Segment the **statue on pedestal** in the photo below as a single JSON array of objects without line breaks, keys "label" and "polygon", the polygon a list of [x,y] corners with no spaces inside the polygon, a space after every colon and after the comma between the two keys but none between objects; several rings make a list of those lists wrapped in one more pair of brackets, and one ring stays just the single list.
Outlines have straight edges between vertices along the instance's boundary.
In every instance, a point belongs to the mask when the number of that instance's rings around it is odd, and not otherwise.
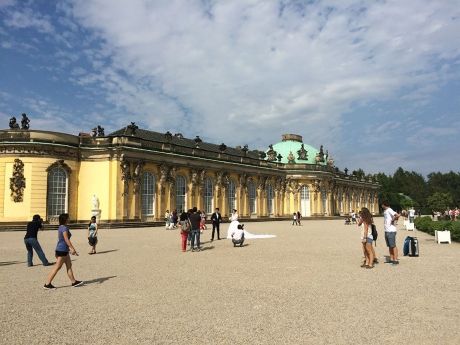
[{"label": "statue on pedestal", "polygon": [[96,217],[96,222],[99,223],[101,213],[99,200],[97,196],[94,194],[93,193],[92,200],[92,205],[91,214]]}]

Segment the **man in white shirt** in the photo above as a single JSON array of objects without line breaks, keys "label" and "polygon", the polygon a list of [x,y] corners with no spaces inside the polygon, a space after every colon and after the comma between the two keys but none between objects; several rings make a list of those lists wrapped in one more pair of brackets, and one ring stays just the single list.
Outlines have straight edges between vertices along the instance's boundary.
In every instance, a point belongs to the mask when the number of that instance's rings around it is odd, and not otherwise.
[{"label": "man in white shirt", "polygon": [[396,220],[401,216],[389,207],[389,203],[386,201],[382,202],[382,207],[384,210],[384,222],[385,240],[388,247],[390,255],[390,260],[386,263],[390,263],[394,265],[399,264],[398,257],[398,250],[396,244],[396,236],[397,230],[394,224]]},{"label": "man in white shirt", "polygon": [[233,230],[230,235],[231,235],[232,241],[235,248],[238,243],[242,248],[244,241],[244,226],[243,224],[239,224],[236,229]]},{"label": "man in white shirt", "polygon": [[410,223],[414,223],[415,214],[415,210],[412,206],[409,210],[409,221]]}]

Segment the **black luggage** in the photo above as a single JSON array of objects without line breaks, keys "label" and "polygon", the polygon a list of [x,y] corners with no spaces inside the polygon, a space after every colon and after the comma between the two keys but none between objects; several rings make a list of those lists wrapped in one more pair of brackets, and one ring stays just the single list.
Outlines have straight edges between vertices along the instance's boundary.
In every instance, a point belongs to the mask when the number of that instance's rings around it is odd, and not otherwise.
[{"label": "black luggage", "polygon": [[412,257],[418,257],[419,255],[419,243],[417,237],[412,237],[410,238],[409,249],[409,256]]}]

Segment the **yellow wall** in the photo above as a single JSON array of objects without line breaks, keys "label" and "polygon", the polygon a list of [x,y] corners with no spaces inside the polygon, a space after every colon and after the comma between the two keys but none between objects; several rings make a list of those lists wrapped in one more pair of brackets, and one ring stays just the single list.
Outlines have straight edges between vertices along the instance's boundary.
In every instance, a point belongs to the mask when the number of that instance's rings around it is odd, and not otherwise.
[{"label": "yellow wall", "polygon": [[99,207],[101,210],[100,220],[107,220],[114,216],[115,216],[115,208],[110,206],[113,204],[116,205],[116,201],[112,198],[116,197],[116,184],[112,184],[112,175],[113,161],[90,161],[84,162],[84,161],[80,163],[78,179],[78,197],[77,206],[78,212],[77,216],[78,220],[89,220],[92,215],[91,211],[93,206],[92,201],[94,194],[99,198]]},{"label": "yellow wall", "polygon": [[4,215],[4,205],[5,195],[4,191],[3,193],[1,192],[5,190],[5,163],[4,161],[0,161],[0,219],[3,219]]}]

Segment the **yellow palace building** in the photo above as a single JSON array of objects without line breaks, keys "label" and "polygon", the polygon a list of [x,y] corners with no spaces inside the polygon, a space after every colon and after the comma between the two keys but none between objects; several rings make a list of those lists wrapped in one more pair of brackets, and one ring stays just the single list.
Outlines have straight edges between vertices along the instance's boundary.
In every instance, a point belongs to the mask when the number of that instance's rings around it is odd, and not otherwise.
[{"label": "yellow palace building", "polygon": [[242,218],[287,218],[299,210],[304,218],[343,215],[366,205],[373,213],[378,212],[377,193],[378,185],[370,176],[360,179],[339,170],[328,153],[303,143],[301,135],[285,134],[280,141],[264,151],[250,150],[247,146],[229,147],[224,144],[205,143],[198,137],[189,140],[180,134],[162,133],[141,129],[133,123],[106,136],[101,126],[91,134],[76,135],[47,131],[21,129],[10,124],[10,130],[0,130],[0,222],[22,222],[30,220],[37,213],[52,224],[60,213],[69,212],[72,221],[88,221],[92,215],[97,215],[101,222],[162,221],[166,210],[186,210],[195,206],[209,214],[218,206],[225,217],[235,207]]}]

